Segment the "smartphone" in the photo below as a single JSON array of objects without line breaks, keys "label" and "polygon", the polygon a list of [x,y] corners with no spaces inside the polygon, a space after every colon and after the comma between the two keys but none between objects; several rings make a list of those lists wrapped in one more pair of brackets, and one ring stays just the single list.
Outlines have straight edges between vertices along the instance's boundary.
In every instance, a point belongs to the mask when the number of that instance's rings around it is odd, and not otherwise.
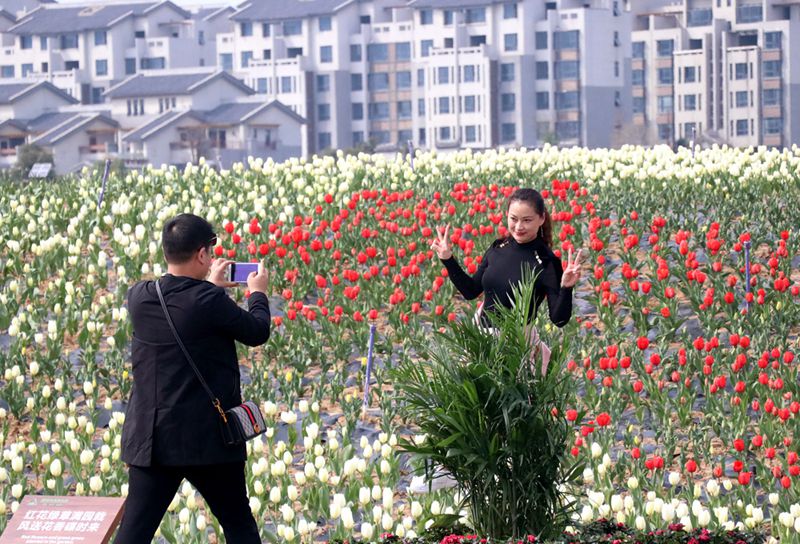
[{"label": "smartphone", "polygon": [[259,263],[247,262],[234,262],[229,265],[228,270],[228,280],[235,283],[246,284],[248,276],[252,272],[258,272]]}]

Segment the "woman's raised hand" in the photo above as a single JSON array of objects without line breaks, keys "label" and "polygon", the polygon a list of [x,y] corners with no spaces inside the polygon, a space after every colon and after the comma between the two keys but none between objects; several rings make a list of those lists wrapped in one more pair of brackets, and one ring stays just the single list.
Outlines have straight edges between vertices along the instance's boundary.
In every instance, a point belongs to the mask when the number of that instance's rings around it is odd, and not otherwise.
[{"label": "woman's raised hand", "polygon": [[431,244],[431,248],[435,251],[439,259],[444,260],[449,259],[452,255],[452,247],[449,238],[449,224],[445,227],[437,227],[436,237]]},{"label": "woman's raised hand", "polygon": [[568,288],[575,286],[581,275],[581,262],[580,260],[582,249],[579,249],[573,260],[572,250],[570,247],[568,254],[567,262],[562,276],[561,287]]}]

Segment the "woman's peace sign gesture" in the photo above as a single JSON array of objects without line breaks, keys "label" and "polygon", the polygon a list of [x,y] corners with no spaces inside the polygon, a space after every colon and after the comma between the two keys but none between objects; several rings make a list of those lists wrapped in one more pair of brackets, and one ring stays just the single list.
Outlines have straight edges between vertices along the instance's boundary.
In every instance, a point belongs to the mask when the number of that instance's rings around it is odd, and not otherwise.
[{"label": "woman's peace sign gesture", "polygon": [[567,262],[562,276],[561,285],[562,288],[569,288],[575,286],[581,275],[581,263],[580,258],[582,249],[579,249],[573,260],[572,248],[570,248],[568,254]]},{"label": "woman's peace sign gesture", "polygon": [[437,227],[437,232],[436,237],[431,244],[431,248],[435,251],[439,259],[446,260],[452,257],[452,247],[449,238],[449,224],[445,227]]}]

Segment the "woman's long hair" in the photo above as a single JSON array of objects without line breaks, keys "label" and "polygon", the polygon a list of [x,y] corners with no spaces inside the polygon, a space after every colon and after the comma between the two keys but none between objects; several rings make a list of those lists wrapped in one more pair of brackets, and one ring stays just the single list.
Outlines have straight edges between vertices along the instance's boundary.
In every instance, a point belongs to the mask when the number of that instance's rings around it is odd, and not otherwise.
[{"label": "woman's long hair", "polygon": [[507,212],[512,202],[518,201],[523,202],[531,206],[537,214],[544,217],[544,222],[537,233],[537,237],[542,239],[549,248],[552,248],[552,219],[545,205],[544,199],[538,191],[528,188],[520,188],[513,192],[508,200],[507,208]]}]

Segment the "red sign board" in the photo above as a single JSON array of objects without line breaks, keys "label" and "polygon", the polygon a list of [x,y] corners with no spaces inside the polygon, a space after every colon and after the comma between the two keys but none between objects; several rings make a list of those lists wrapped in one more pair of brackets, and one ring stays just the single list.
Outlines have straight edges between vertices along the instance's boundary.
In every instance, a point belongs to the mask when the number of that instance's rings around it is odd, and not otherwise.
[{"label": "red sign board", "polygon": [[6,529],[0,537],[0,544],[106,544],[120,520],[125,499],[105,497],[47,496],[27,495],[23,499],[17,511],[10,520]]}]

